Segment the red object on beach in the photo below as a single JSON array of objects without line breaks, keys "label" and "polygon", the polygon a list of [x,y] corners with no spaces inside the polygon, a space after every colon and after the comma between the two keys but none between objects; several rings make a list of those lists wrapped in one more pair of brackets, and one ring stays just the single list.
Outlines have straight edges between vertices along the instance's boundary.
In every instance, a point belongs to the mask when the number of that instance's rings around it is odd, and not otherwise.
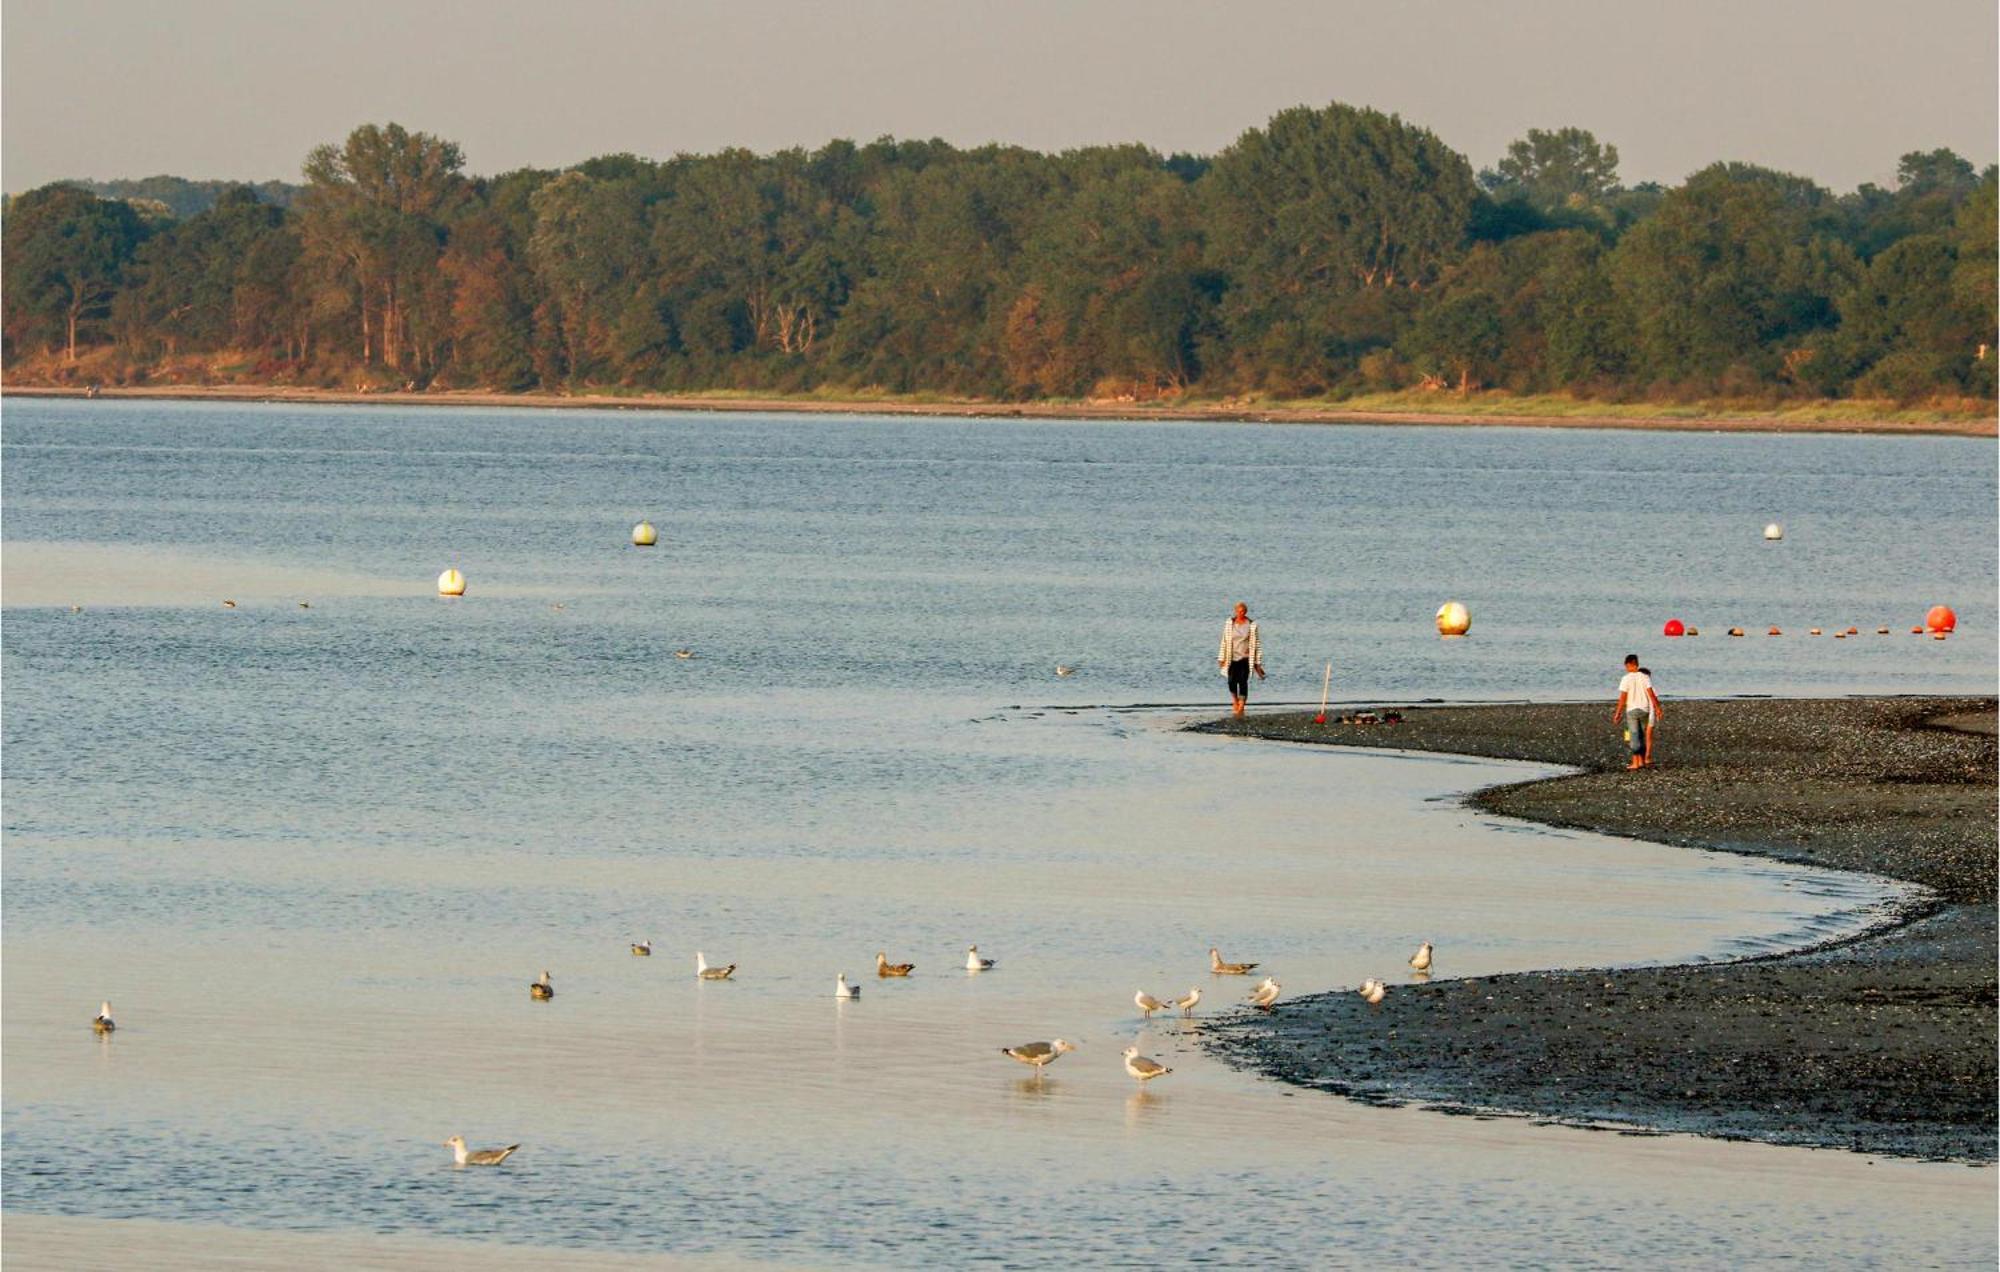
[{"label": "red object on beach", "polygon": [[1933,632],[1949,633],[1955,629],[1956,617],[1954,611],[1947,606],[1941,604],[1932,607],[1927,613],[1925,623],[1927,629]]},{"label": "red object on beach", "polygon": [[1683,622],[1678,619],[1670,619],[1663,627],[1663,636],[1676,638],[1685,635],[1685,628]]}]

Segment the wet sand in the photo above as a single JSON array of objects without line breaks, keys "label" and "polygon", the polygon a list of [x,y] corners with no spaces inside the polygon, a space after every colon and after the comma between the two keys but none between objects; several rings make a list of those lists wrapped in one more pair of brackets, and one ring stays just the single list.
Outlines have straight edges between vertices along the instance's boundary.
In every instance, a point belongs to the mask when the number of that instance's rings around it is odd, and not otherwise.
[{"label": "wet sand", "polygon": [[[981,400],[838,399],[814,397],[722,397],[672,394],[516,393],[464,390],[354,392],[291,386],[226,385],[105,387],[97,395],[100,399],[237,401],[352,405],[495,407],[720,412],[1124,420],[1223,421],[1316,424],[1391,424],[1722,432],[1857,433],[1994,437],[2000,421],[1990,417],[1918,420],[1800,418],[1781,415],[1540,415],[1529,413],[1414,412],[1202,402],[1083,401],[1017,403]],[[85,389],[66,386],[6,385],[4,397],[87,397]]]},{"label": "wet sand", "polygon": [[1373,1009],[1349,992],[1300,999],[1261,1019],[1236,1018],[1218,1028],[1215,1046],[1230,1060],[1288,1082],[1382,1103],[1410,1102],[1876,1153],[1984,1162],[1996,1159],[1995,703],[1992,699],[1897,698],[1856,700],[1669,702],[1659,729],[1657,769],[1628,774],[1608,703],[1405,708],[1402,725],[1314,725],[1309,711],[1197,724],[1196,730],[1310,743],[1449,752],[1576,765],[1578,774],[1488,789],[1468,798],[1476,808],[1554,825],[1865,872],[1921,884],[1933,893],[1861,938],[1798,953],[1719,964],[1449,978],[1451,951],[1439,950],[1434,982],[1416,986],[1397,951],[1388,999]]}]

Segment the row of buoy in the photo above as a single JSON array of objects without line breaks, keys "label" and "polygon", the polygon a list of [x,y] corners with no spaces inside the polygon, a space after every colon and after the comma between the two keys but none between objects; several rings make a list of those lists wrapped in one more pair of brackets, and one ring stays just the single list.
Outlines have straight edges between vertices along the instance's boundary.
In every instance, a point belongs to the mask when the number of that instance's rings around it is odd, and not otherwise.
[{"label": "row of buoy", "polygon": [[[1947,606],[1939,605],[1931,608],[1926,616],[1925,625],[1910,628],[1911,634],[1921,635],[1928,632],[1938,639],[1943,639],[1955,629],[1957,615]],[[1676,618],[1667,621],[1662,628],[1662,635],[1669,638],[1699,636],[1699,629],[1688,625]],[[1834,636],[1838,639],[1860,635],[1860,629],[1851,626],[1843,631],[1835,631]],[[1732,626],[1726,633],[1734,638],[1745,635],[1744,629]],[[1784,633],[1778,626],[1771,626],[1767,632],[1767,636],[1780,636]],[[1876,628],[1877,635],[1889,635],[1892,629],[1886,625]],[[1824,634],[1822,627],[1809,628],[1808,635],[1817,636]]]},{"label": "row of buoy", "polygon": [[[467,584],[464,574],[456,568],[448,568],[437,577],[437,594],[446,597],[462,597],[465,593]],[[636,547],[652,547],[658,543],[658,531],[649,521],[643,520],[634,526],[631,532],[631,542]]]}]

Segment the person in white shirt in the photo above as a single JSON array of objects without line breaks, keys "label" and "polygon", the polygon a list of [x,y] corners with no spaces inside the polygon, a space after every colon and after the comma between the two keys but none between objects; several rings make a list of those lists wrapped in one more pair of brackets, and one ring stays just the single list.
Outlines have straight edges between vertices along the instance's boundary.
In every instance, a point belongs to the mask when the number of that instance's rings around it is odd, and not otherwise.
[{"label": "person in white shirt", "polygon": [[1637,654],[1627,654],[1625,661],[1625,673],[1619,682],[1617,702],[1612,717],[1614,723],[1625,720],[1625,737],[1631,757],[1627,770],[1634,770],[1651,765],[1653,728],[1661,714],[1659,701],[1648,674],[1640,668]]},{"label": "person in white shirt", "polygon": [[1248,616],[1246,603],[1238,603],[1231,618],[1225,621],[1217,662],[1226,676],[1232,700],[1232,714],[1239,717],[1244,714],[1247,701],[1249,678],[1252,670],[1260,680],[1265,677],[1257,626]]}]

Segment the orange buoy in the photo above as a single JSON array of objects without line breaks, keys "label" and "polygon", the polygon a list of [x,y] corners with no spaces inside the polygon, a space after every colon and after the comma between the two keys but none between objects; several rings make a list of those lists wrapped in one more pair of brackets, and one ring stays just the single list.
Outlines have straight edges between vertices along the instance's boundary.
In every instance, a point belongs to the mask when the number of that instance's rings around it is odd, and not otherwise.
[{"label": "orange buoy", "polygon": [[1940,641],[1946,640],[1948,636],[1948,632],[1941,631],[1933,633],[1933,639]]},{"label": "orange buoy", "polygon": [[1910,634],[1923,634],[1923,628],[1919,626],[1913,626],[1910,630]]},{"label": "orange buoy", "polygon": [[[1817,627],[1809,629],[1808,635],[1816,637],[1823,634],[1822,629]],[[1836,636],[1842,636],[1846,633],[1836,633]]]},{"label": "orange buoy", "polygon": [[1955,628],[1956,616],[1953,610],[1947,606],[1940,604],[1932,607],[1926,614],[1925,625],[1929,631],[1941,633],[1951,633]]},{"label": "orange buoy", "polygon": [[1436,615],[1436,627],[1442,637],[1462,637],[1469,631],[1471,621],[1469,612],[1463,604],[1455,601],[1450,601],[1441,606]]},{"label": "orange buoy", "polygon": [[1843,632],[1837,632],[1833,635],[1835,639],[1847,639],[1847,633]]},{"label": "orange buoy", "polygon": [[1771,626],[1767,631],[1767,635],[1774,637],[1782,635],[1781,629],[1775,626]]},{"label": "orange buoy", "polygon": [[1689,637],[1695,637],[1699,635],[1699,628],[1690,625],[1686,630],[1685,634]]},{"label": "orange buoy", "polygon": [[1727,634],[1732,637],[1741,637],[1745,635],[1744,629],[1737,627],[1733,627],[1729,629]]},{"label": "orange buoy", "polygon": [[1890,628],[1883,626],[1877,629],[1877,634],[1882,635],[1890,634]]},{"label": "orange buoy", "polygon": [[1663,627],[1663,636],[1671,638],[1677,638],[1683,636],[1686,630],[1681,620],[1677,619],[1669,619]]}]

